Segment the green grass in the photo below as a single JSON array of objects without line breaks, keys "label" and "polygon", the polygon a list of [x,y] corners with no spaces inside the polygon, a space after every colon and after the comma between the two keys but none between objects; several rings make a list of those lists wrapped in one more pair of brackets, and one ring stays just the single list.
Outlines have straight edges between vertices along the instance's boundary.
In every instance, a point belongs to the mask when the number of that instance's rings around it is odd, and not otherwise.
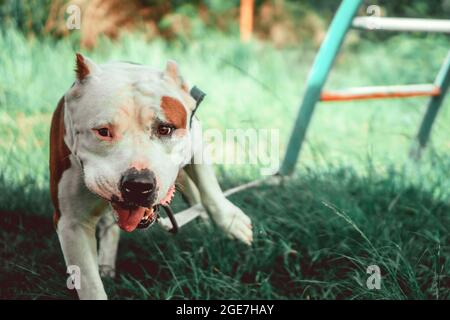
[{"label": "green grass", "polygon": [[[406,156],[424,112],[425,99],[409,99],[319,105],[310,129],[299,167],[293,178],[279,188],[261,187],[231,197],[254,221],[255,241],[251,249],[228,239],[214,228],[197,221],[183,228],[178,236],[171,236],[156,228],[123,236],[119,250],[117,280],[105,281],[110,298],[166,299],[199,298],[250,299],[450,299],[449,256],[450,205],[449,200],[450,144],[448,138],[450,122],[450,98],[446,101],[435,125],[431,141],[421,163],[411,163]],[[48,138],[50,116],[59,98],[72,83],[74,54],[78,49],[74,37],[61,40],[27,38],[9,28],[0,33],[0,270],[0,298],[36,299],[41,298],[75,298],[74,293],[65,289],[66,277],[63,259],[51,221],[51,208],[48,187]],[[314,53],[307,45],[278,51],[267,44],[255,43],[241,45],[234,39],[212,34],[202,42],[182,43],[147,42],[140,35],[124,35],[116,44],[104,39],[98,48],[86,54],[97,61],[128,60],[162,67],[168,58],[177,59],[186,78],[209,94],[198,112],[205,127],[222,129],[255,127],[280,129],[281,150],[284,150]],[[434,36],[421,39],[397,36],[383,43],[364,42],[345,45],[327,84],[328,89],[355,85],[374,85],[431,82],[450,47],[448,37]],[[226,188],[257,178],[257,166],[217,166],[221,184]],[[382,272],[381,290],[368,290],[366,268],[373,264],[379,265]],[[174,208],[181,209],[185,205],[177,198]]]}]

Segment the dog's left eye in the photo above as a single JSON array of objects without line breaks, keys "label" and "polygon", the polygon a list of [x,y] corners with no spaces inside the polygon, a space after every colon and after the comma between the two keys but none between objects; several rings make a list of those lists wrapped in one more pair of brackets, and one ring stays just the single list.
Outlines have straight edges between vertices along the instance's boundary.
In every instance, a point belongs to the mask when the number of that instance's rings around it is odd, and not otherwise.
[{"label": "dog's left eye", "polygon": [[106,127],[103,127],[94,129],[93,130],[96,134],[101,140],[105,140],[109,141],[112,140],[113,136],[113,135],[110,129]]},{"label": "dog's left eye", "polygon": [[101,129],[97,129],[99,135],[103,137],[110,137],[110,133],[108,128],[99,128]]},{"label": "dog's left eye", "polygon": [[167,136],[171,135],[175,128],[173,126],[166,124],[160,124],[157,129],[157,132],[159,136]]}]

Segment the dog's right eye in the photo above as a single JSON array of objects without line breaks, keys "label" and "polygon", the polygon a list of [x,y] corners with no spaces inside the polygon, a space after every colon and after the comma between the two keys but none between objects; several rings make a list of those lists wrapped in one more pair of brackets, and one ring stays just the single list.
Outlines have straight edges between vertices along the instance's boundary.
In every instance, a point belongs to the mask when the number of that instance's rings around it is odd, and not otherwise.
[{"label": "dog's right eye", "polygon": [[98,131],[99,135],[103,137],[107,137],[110,136],[109,129],[107,128],[100,128],[102,129],[98,129]]},{"label": "dog's right eye", "polygon": [[159,136],[170,136],[175,129],[172,125],[166,124],[160,124],[157,129],[157,132]]},{"label": "dog's right eye", "polygon": [[98,137],[102,140],[104,140],[108,141],[112,140],[113,136],[110,129],[106,127],[103,127],[99,128],[93,129]]}]

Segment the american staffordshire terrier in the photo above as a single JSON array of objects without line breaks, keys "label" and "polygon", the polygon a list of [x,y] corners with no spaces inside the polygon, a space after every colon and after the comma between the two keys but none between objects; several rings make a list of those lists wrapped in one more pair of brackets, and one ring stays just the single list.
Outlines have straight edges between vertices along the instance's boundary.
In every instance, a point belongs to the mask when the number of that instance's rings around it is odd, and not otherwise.
[{"label": "american staffordshire terrier", "polygon": [[[54,221],[66,264],[79,266],[81,287],[76,290],[80,299],[107,299],[101,276],[115,276],[115,265],[120,229],[128,232],[148,226],[150,221],[155,220],[157,206],[169,203],[178,183],[190,204],[201,203],[212,219],[229,237],[238,239],[249,245],[252,241],[252,227],[250,218],[225,197],[210,166],[203,163],[196,164],[192,159],[204,151],[194,137],[201,129],[198,119],[192,116],[197,103],[189,93],[188,84],[181,78],[176,62],[168,61],[165,71],[159,71],[146,66],[122,62],[98,64],[80,54],[76,54],[76,81],[60,101],[52,117],[50,143],[50,184],[52,201],[54,205]],[[99,227],[99,248],[97,252],[96,226]]]}]

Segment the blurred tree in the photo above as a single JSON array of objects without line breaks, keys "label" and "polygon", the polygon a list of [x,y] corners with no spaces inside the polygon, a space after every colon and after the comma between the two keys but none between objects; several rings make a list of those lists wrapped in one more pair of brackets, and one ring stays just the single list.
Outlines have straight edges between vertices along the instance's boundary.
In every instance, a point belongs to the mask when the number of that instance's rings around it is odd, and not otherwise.
[{"label": "blurred tree", "polygon": [[43,30],[46,18],[47,18],[52,0],[0,0],[0,26],[10,26],[15,27],[27,33],[41,34]]},{"label": "blurred tree", "polygon": [[[112,38],[117,37],[121,30],[142,30],[150,37],[162,36],[168,39],[190,39],[203,37],[208,30],[212,29],[237,35],[239,28],[239,8],[240,0],[130,0],[126,1],[106,0],[0,0],[0,27],[12,26],[25,32],[38,35],[49,33],[58,37],[67,35],[68,31],[65,27],[65,8],[68,3],[76,3],[82,7],[82,29],[80,33],[82,44],[86,47],[94,46],[99,35],[105,35]],[[300,41],[310,41],[317,46],[322,40],[329,22],[336,11],[341,1],[317,0],[255,0],[254,21],[254,33],[257,38],[273,42],[277,46],[284,46],[298,43]],[[384,15],[403,17],[450,18],[450,0],[366,0],[360,10],[360,16],[365,14],[368,5],[379,5]],[[375,40],[387,38],[393,33],[367,33],[362,36]]]}]

